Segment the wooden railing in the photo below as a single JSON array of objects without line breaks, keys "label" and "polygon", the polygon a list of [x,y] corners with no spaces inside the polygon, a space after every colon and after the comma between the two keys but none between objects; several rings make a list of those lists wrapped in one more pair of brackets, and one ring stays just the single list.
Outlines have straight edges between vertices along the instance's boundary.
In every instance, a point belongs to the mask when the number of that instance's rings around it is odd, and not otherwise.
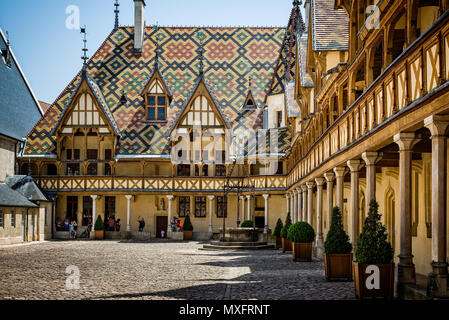
[{"label": "wooden railing", "polygon": [[351,146],[354,142],[371,133],[380,125],[387,123],[399,112],[414,102],[427,95],[446,81],[449,77],[449,11],[446,11],[432,26],[403,52],[335,122],[330,125],[324,132],[299,159],[289,171],[286,184],[290,187],[307,174],[311,172],[320,164],[329,159],[339,152]]},{"label": "wooden railing", "polygon": [[[90,190],[113,191],[150,191],[167,192],[171,191],[194,192],[218,192],[223,190],[226,180],[224,177],[127,177],[120,177],[72,176],[39,176],[34,178],[41,188],[45,190],[64,191],[85,191]],[[286,186],[286,176],[253,176],[249,178],[244,178],[244,185],[254,185],[256,190],[261,192],[267,190],[277,191],[285,190]],[[238,184],[239,178],[231,178],[231,183]]]}]

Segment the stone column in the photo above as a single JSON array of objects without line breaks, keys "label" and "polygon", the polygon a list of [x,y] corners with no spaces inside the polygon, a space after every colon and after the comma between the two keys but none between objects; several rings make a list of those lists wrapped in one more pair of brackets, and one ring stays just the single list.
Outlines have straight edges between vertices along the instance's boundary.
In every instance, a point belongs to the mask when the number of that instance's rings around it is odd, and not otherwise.
[{"label": "stone column", "polygon": [[350,210],[351,226],[352,224],[350,235],[353,246],[353,251],[355,251],[355,248],[359,234],[359,227],[360,223],[359,218],[359,180],[360,170],[363,166],[362,161],[358,160],[350,160],[346,163],[350,170],[351,179],[350,200]]},{"label": "stone column", "polygon": [[340,209],[343,216],[344,214],[344,178],[346,170],[346,168],[342,166],[334,168],[334,170],[336,178],[336,204]]},{"label": "stone column", "polygon": [[412,153],[413,147],[419,140],[416,139],[415,133],[401,133],[394,136],[394,141],[399,147],[399,173],[400,195],[400,250],[398,268],[398,282],[402,284],[412,284],[416,283],[415,267],[413,263],[412,246],[412,192],[411,188],[412,162]]},{"label": "stone column", "polygon": [[425,119],[424,124],[431,131],[432,137],[432,232],[432,271],[430,275],[430,291],[433,297],[447,298],[449,295],[448,267],[446,246],[447,236],[447,219],[446,215],[447,195],[447,187],[446,183],[447,175],[447,140],[446,131],[449,124],[449,116],[441,116],[435,115]]},{"label": "stone column", "polygon": [[298,214],[298,221],[304,221],[304,213],[302,211],[302,189],[300,188],[296,188],[296,189],[298,196],[297,210]]},{"label": "stone column", "polygon": [[322,178],[316,178],[315,180],[317,187],[317,203],[316,212],[317,212],[316,216],[317,234],[316,245],[318,249],[317,254],[320,257],[322,257],[323,251],[322,249],[324,244],[323,241],[322,214],[323,216],[323,187],[326,180],[325,179],[325,178],[320,177]]},{"label": "stone column", "polygon": [[168,200],[168,225],[167,236],[169,231],[170,232],[172,231],[171,227],[172,213],[172,201],[174,198],[174,196],[173,195],[170,195],[166,196]]},{"label": "stone column", "polygon": [[95,231],[96,214],[96,201],[98,197],[97,195],[91,195],[92,201],[93,199],[92,210],[92,227],[91,231]]},{"label": "stone column", "polygon": [[130,222],[131,216],[131,199],[134,197],[131,195],[126,195],[125,197],[127,200],[127,231],[130,232],[131,230],[131,220]]},{"label": "stone column", "polygon": [[248,202],[247,207],[248,212],[247,213],[247,220],[252,220],[251,217],[251,196],[249,195],[246,196]]},{"label": "stone column", "polygon": [[302,211],[303,221],[307,222],[307,185],[305,184],[301,186],[302,192]]},{"label": "stone column", "polygon": [[383,153],[373,152],[366,152],[361,155],[366,165],[366,211],[368,214],[369,210],[370,203],[373,199],[376,200],[376,168],[375,164],[382,158]]},{"label": "stone column", "polygon": [[332,214],[333,206],[333,186],[335,178],[335,174],[332,172],[328,172],[324,174],[324,176],[326,180],[327,193],[326,206],[327,211],[326,232],[327,233],[330,227],[331,218]]},{"label": "stone column", "polygon": [[294,201],[293,203],[294,194],[295,193],[291,192],[290,196],[292,200],[291,202],[290,200],[290,207],[288,211],[290,213],[290,217],[293,213],[294,209]]},{"label": "stone column", "polygon": [[241,203],[242,207],[242,219],[244,222],[245,218],[245,198],[244,196],[240,196]]},{"label": "stone column", "polygon": [[308,194],[308,198],[307,202],[308,206],[307,215],[307,221],[312,227],[313,225],[313,189],[315,186],[315,182],[311,181],[313,182],[307,182]]},{"label": "stone column", "polygon": [[213,234],[213,201],[215,197],[216,196],[211,195],[209,197],[208,195],[209,203],[209,212],[210,216],[209,227],[209,233]]},{"label": "stone column", "polygon": [[264,234],[268,234],[268,212],[269,208],[268,207],[269,203],[268,202],[269,194],[264,194],[263,196],[265,200],[265,204],[264,211],[265,215],[264,222],[265,226],[264,227]]},{"label": "stone column", "polygon": [[292,195],[292,206],[291,204],[292,211],[290,211],[290,215],[292,219],[292,223],[295,223],[296,211],[296,207],[297,195],[295,191],[296,190],[293,190]]},{"label": "stone column", "polygon": [[290,207],[291,201],[293,201],[293,199],[288,192],[285,196],[286,200],[286,214],[288,214]]}]

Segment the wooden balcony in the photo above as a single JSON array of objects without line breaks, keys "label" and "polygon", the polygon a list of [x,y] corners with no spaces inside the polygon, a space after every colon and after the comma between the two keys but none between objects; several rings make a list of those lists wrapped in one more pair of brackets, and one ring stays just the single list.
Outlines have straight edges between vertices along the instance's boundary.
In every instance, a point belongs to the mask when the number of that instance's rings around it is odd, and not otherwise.
[{"label": "wooden balcony", "polygon": [[[307,176],[312,175],[313,171],[327,162],[368,138],[389,125],[392,132],[403,129],[400,124],[394,122],[408,113],[416,111],[423,104],[444,92],[449,91],[448,78],[449,80],[449,11],[446,11],[432,26],[405,50],[367,89],[335,122],[330,125],[289,170],[287,181],[289,188]],[[421,121],[437,110],[429,110],[427,114],[423,111],[415,115]],[[410,123],[415,120],[411,119],[402,123]],[[308,130],[314,130],[313,126]]]},{"label": "wooden balcony", "polygon": [[[157,192],[222,192],[226,179],[223,177],[151,177],[87,176],[38,176],[34,178],[40,187],[45,190],[66,192],[71,191],[81,192],[86,191],[114,191]],[[250,185],[250,179],[255,186],[255,191],[261,193],[265,191],[283,191],[286,187],[286,176],[254,176],[250,178],[245,178],[244,185]],[[237,184],[239,178],[232,178],[231,181]]]}]

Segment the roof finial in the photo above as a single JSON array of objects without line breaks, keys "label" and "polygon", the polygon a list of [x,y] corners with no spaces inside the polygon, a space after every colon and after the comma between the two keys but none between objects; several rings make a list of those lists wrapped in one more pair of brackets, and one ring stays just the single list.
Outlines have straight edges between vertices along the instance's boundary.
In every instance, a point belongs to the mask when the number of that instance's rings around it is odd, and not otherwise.
[{"label": "roof finial", "polygon": [[199,62],[200,60],[199,70],[200,76],[203,76],[204,74],[204,51],[203,44],[204,34],[200,31],[198,31],[196,35],[198,40],[200,41],[200,47],[198,51],[199,55]]},{"label": "roof finial", "polygon": [[11,67],[11,61],[10,46],[10,42],[9,33],[10,32],[6,31],[7,38],[6,47],[6,55],[5,59],[8,67]]},{"label": "roof finial", "polygon": [[85,71],[87,68],[87,62],[89,58],[88,59],[87,52],[88,52],[87,45],[87,37],[86,26],[85,26],[81,28],[81,33],[84,34],[84,40],[83,38],[84,46],[82,50],[83,52],[83,56],[80,58],[84,61],[83,64],[83,70]]},{"label": "roof finial", "polygon": [[298,9],[300,5],[301,6],[302,5],[302,1],[296,0],[294,0],[293,3],[294,7]]},{"label": "roof finial", "polygon": [[114,11],[115,15],[115,20],[114,31],[117,31],[119,28],[119,11],[120,13],[119,9],[120,3],[119,5],[119,0],[116,0],[114,6],[116,7]]}]

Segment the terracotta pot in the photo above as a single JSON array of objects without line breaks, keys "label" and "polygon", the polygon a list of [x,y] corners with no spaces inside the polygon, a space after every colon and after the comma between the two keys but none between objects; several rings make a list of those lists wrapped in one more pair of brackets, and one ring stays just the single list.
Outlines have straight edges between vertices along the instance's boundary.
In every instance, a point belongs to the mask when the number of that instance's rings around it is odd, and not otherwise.
[{"label": "terracotta pot", "polygon": [[[360,299],[371,298],[376,298],[393,299],[394,295],[394,281],[395,265],[394,263],[388,264],[361,264],[354,261],[354,278],[355,292],[356,298]],[[367,279],[373,275],[373,271],[366,273],[366,269],[370,266],[376,266],[379,270],[379,288],[367,288]],[[368,283],[372,283],[372,281],[368,280]]]},{"label": "terracotta pot", "polygon": [[189,240],[189,241],[193,239],[193,231],[188,231],[184,230],[183,233],[183,240]]},{"label": "terracotta pot", "polygon": [[292,245],[291,241],[286,238],[281,238],[281,242],[283,253],[287,252],[292,251]]},{"label": "terracotta pot", "polygon": [[292,243],[293,255],[293,261],[298,262],[311,262],[312,260],[312,243]]},{"label": "terracotta pot", "polygon": [[104,240],[104,230],[100,230],[100,231],[95,230],[95,240]]},{"label": "terracotta pot", "polygon": [[324,263],[326,279],[328,281],[353,281],[353,268],[352,270],[353,262],[353,253],[347,254],[324,254]]},{"label": "terracotta pot", "polygon": [[282,247],[282,238],[276,236],[276,248],[278,249]]}]

